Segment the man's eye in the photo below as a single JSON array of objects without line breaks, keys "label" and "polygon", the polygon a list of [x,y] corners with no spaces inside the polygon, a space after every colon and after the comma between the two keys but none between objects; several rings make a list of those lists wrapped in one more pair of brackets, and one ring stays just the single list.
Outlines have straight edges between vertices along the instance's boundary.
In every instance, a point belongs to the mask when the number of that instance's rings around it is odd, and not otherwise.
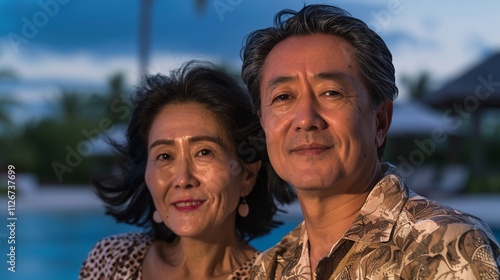
[{"label": "man's eye", "polygon": [[273,102],[278,101],[284,101],[289,99],[292,97],[288,94],[281,94],[277,96],[273,99]]}]

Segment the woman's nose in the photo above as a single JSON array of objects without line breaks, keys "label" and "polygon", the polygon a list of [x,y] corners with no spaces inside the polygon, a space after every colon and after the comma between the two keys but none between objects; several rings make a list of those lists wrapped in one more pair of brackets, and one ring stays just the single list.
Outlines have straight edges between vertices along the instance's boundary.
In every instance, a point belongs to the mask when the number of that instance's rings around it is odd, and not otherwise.
[{"label": "woman's nose", "polygon": [[194,169],[192,165],[193,164],[188,161],[190,160],[183,159],[178,162],[178,167],[177,167],[173,183],[174,187],[179,188],[188,188],[195,187],[199,186],[199,182],[196,178],[193,173]]}]

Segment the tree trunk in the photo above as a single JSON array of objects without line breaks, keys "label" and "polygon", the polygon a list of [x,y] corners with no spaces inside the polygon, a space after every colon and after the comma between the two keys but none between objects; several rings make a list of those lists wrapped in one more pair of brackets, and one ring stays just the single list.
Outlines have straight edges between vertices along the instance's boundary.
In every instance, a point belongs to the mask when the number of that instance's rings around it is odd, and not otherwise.
[{"label": "tree trunk", "polygon": [[140,14],[139,38],[139,73],[141,78],[147,74],[149,61],[150,51],[151,24],[151,18],[153,2],[155,0],[141,0],[140,10]]}]

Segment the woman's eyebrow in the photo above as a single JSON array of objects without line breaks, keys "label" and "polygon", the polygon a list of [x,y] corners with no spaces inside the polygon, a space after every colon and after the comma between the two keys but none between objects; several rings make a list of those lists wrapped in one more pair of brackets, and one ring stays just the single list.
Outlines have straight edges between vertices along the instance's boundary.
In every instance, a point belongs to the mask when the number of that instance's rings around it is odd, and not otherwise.
[{"label": "woman's eyebrow", "polygon": [[[187,142],[192,143],[206,141],[212,142],[217,144],[221,146],[225,146],[221,138],[219,137],[207,136],[203,135],[201,136],[197,136],[189,137]],[[149,150],[150,150],[157,146],[162,145],[168,145],[172,146],[175,145],[175,141],[171,139],[160,139],[155,141],[150,145]]]},{"label": "woman's eyebrow", "polygon": [[195,136],[188,138],[188,141],[191,143],[205,141],[213,142],[221,146],[225,146],[221,138],[219,137],[210,136],[206,136],[202,135],[203,136]]},{"label": "woman's eyebrow", "polygon": [[149,150],[150,150],[157,146],[162,145],[174,145],[174,140],[166,139],[160,139],[155,141],[150,145]]}]

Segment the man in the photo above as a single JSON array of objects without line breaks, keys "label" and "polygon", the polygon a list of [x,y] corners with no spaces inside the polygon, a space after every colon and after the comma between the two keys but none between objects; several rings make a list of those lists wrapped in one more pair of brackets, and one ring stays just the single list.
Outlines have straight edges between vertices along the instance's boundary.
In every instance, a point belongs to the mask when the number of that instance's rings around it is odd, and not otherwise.
[{"label": "man", "polygon": [[417,195],[407,188],[394,166],[381,162],[386,135],[391,123],[393,100],[397,95],[391,54],[382,39],[364,23],[339,8],[325,5],[310,5],[297,12],[285,10],[276,15],[274,27],[255,31],[248,37],[243,52],[242,76],[250,91],[266,137],[269,158],[278,176],[293,186],[296,191],[305,221],[283,238],[281,242],[264,253],[257,261],[253,269],[254,279],[499,279],[499,246],[488,226],[477,218],[439,204]]}]

